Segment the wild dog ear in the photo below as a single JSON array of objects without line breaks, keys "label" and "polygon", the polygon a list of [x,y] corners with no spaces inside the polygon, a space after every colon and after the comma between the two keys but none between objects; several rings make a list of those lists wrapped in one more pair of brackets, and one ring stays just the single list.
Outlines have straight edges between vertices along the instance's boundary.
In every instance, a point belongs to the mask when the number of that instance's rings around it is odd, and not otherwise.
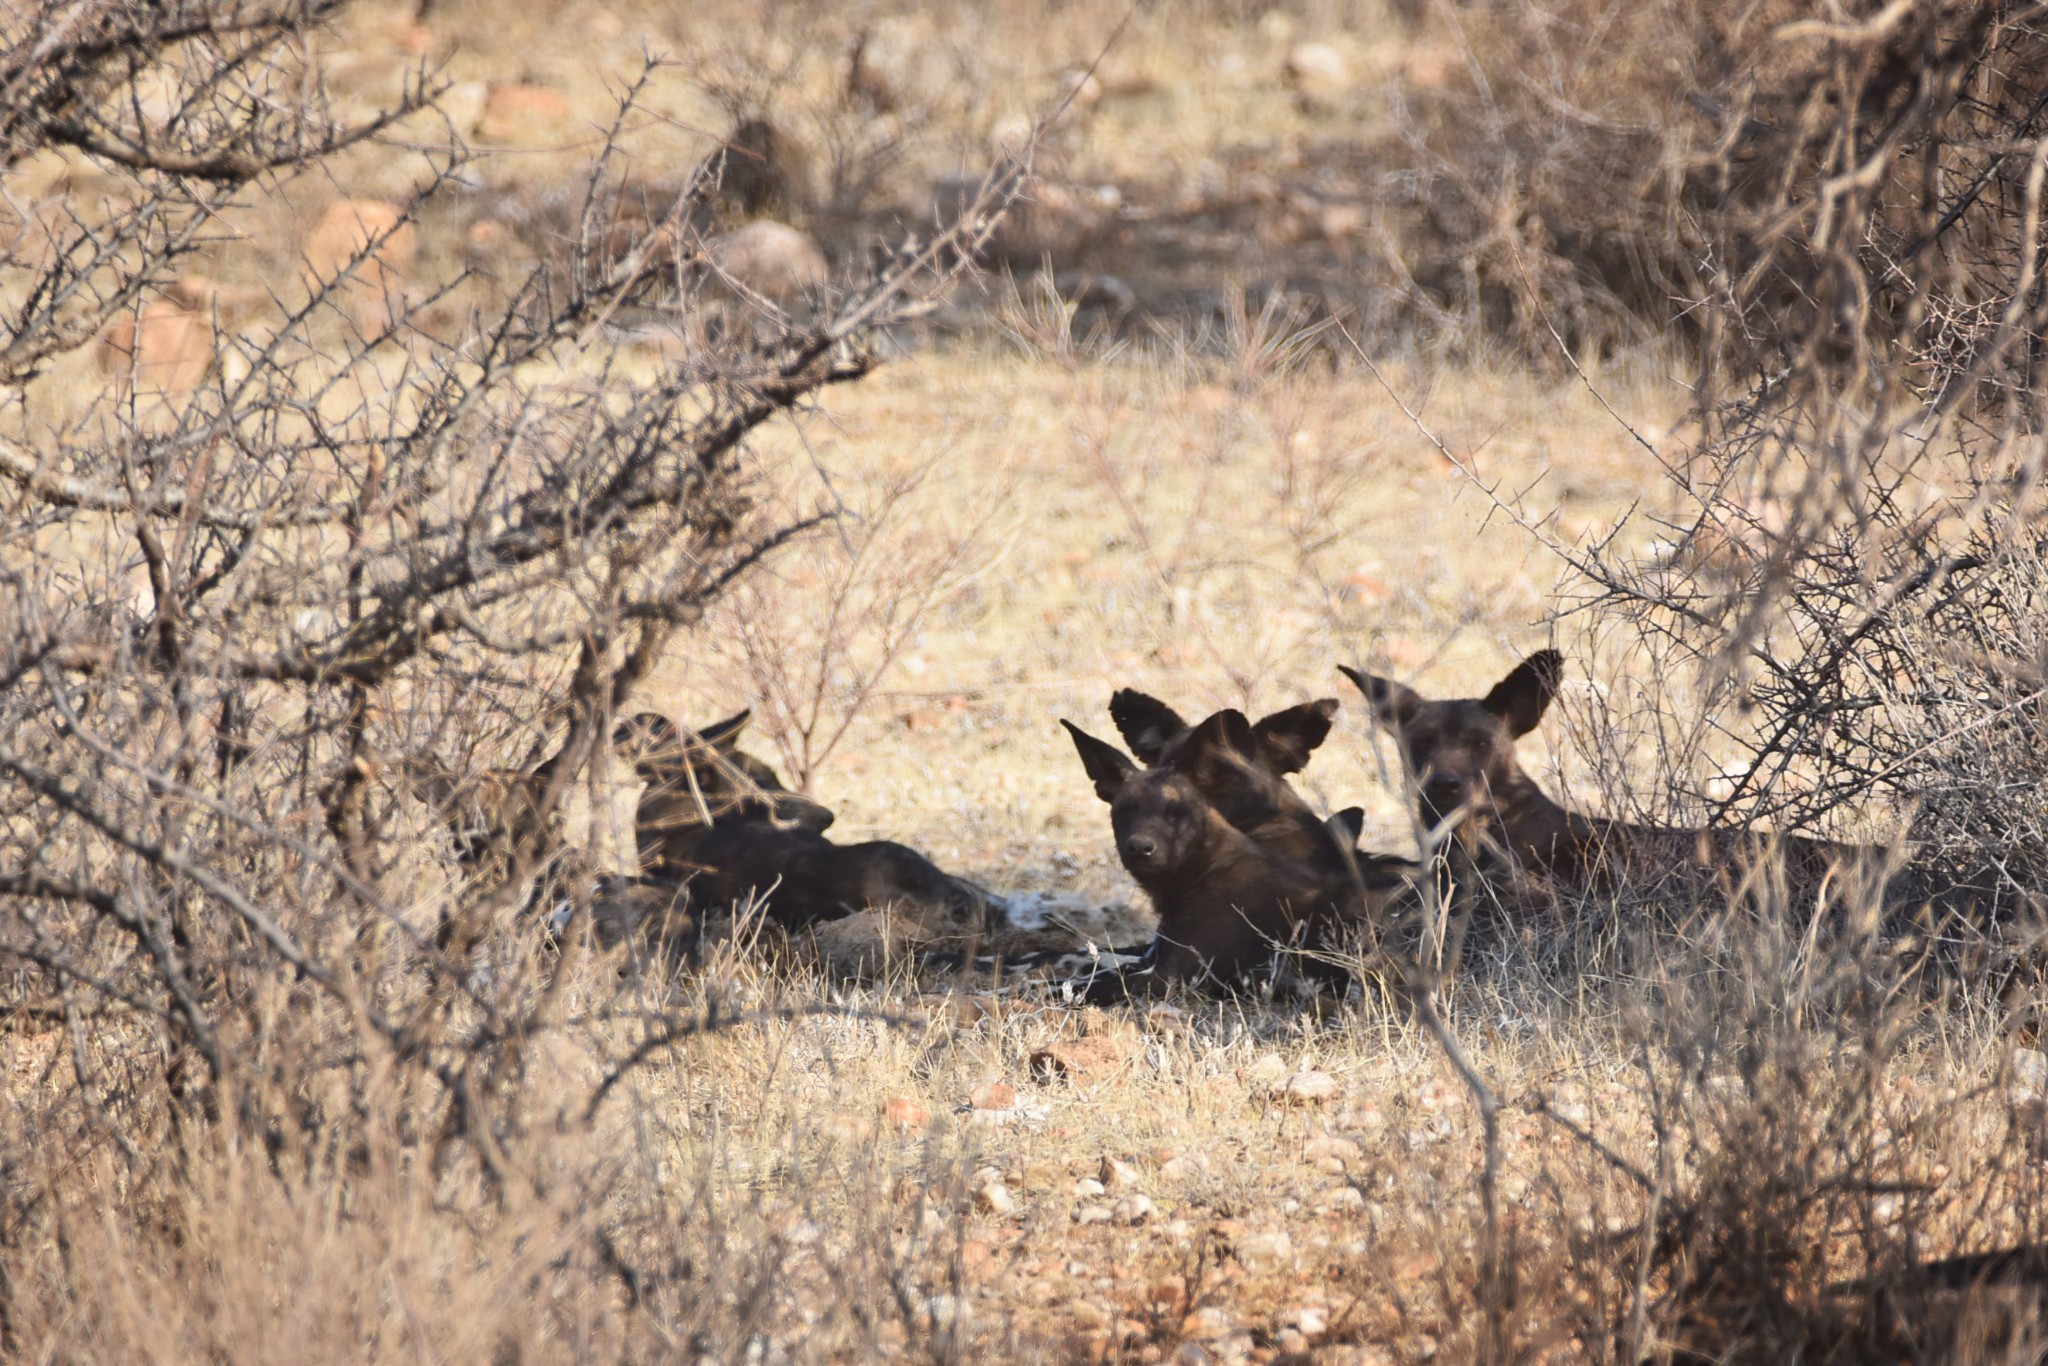
[{"label": "wild dog ear", "polygon": [[698,736],[704,744],[717,749],[732,750],[751,718],[750,707],[700,730]]},{"label": "wild dog ear", "polygon": [[1362,835],[1365,815],[1363,808],[1354,806],[1333,813],[1328,819],[1327,823],[1333,832],[1348,845],[1355,846]]},{"label": "wild dog ear", "polygon": [[1494,687],[1481,704],[1504,720],[1511,736],[1518,738],[1535,729],[1545,711],[1554,699],[1561,684],[1564,657],[1555,649],[1546,649],[1530,655]]},{"label": "wild dog ear", "polygon": [[1158,764],[1168,742],[1188,729],[1186,721],[1164,702],[1126,687],[1113,694],[1109,706],[1110,715],[1133,755],[1147,766]]},{"label": "wild dog ear", "polygon": [[1263,766],[1278,776],[1293,773],[1305,767],[1312,752],[1327,739],[1339,704],[1335,699],[1319,699],[1268,715],[1252,726],[1255,747],[1252,752]]},{"label": "wild dog ear", "polygon": [[1132,760],[1114,747],[1084,732],[1063,718],[1060,722],[1070,734],[1088,775],[1094,783],[1098,795],[1103,801],[1112,803],[1138,767]]},{"label": "wild dog ear", "polygon": [[1357,686],[1373,710],[1375,718],[1382,726],[1398,729],[1412,719],[1423,703],[1421,695],[1405,685],[1379,676],[1364,674],[1347,666],[1340,665],[1339,670]]}]

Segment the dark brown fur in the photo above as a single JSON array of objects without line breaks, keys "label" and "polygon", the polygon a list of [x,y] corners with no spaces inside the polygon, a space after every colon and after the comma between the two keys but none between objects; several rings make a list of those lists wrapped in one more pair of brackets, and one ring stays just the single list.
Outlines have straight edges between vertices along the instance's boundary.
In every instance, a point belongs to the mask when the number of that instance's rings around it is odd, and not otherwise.
[{"label": "dark brown fur", "polygon": [[[1275,712],[1252,724],[1250,749],[1229,765],[1205,770],[1225,778],[1203,793],[1225,819],[1277,856],[1319,864],[1333,876],[1343,871],[1329,862],[1344,850],[1361,871],[1369,889],[1389,889],[1414,878],[1421,870],[1412,860],[1357,849],[1365,815],[1360,807],[1348,808],[1325,820],[1316,817],[1283,778],[1305,767],[1311,754],[1327,738],[1339,703],[1334,699],[1320,699]],[[1109,711],[1134,755],[1151,767],[1170,762],[1195,729],[1163,702],[1129,688],[1113,694]],[[1341,841],[1341,850],[1332,850],[1330,840]]]},{"label": "dark brown fur", "polygon": [[659,955],[680,966],[695,962],[703,935],[701,919],[692,910],[687,886],[675,880],[645,876],[631,877],[594,873],[586,850],[571,848],[559,854],[532,893],[532,905],[547,918],[555,936],[576,932],[577,925],[588,924],[598,949],[608,951],[624,943],[631,948],[630,961],[637,961],[644,955]]},{"label": "dark brown fur", "polygon": [[700,829],[721,822],[750,822],[822,833],[834,823],[833,811],[785,787],[770,765],[736,748],[751,715],[748,710],[697,731],[685,731],[656,713],[638,713],[617,725],[613,742],[631,761],[644,786],[635,817],[643,866],[661,861],[665,843],[690,841]]},{"label": "dark brown fur", "polygon": [[1656,827],[1573,812],[1551,799],[1519,765],[1514,742],[1534,729],[1556,696],[1564,661],[1554,649],[1529,656],[1481,699],[1430,700],[1401,683],[1343,668],[1371,704],[1376,720],[1392,734],[1414,791],[1419,822],[1444,845],[1454,843],[1472,857],[1481,874],[1508,879],[1530,872],[1581,885],[1705,872],[1723,880],[1742,877],[1775,854],[1788,880],[1804,890],[1835,874],[1876,873],[1885,864],[1885,850],[1798,837],[1680,827]]},{"label": "dark brown fur", "polygon": [[[1367,888],[1348,847],[1280,779],[1258,763],[1250,725],[1240,713],[1225,710],[1195,726],[1170,756],[1151,768],[1142,768],[1122,752],[1064,721],[1097,792],[1109,805],[1119,859],[1151,900],[1159,919],[1155,981],[1230,985],[1269,960],[1278,944],[1328,948],[1347,928],[1367,921]],[[1220,793],[1248,821],[1245,829],[1226,819],[1212,795]],[[1316,975],[1336,975],[1324,965],[1313,965]]]},{"label": "dark brown fur", "polygon": [[[1250,726],[1251,746],[1248,757],[1278,777],[1300,771],[1327,737],[1340,703],[1327,697],[1271,713]],[[1150,767],[1169,760],[1193,733],[1193,727],[1165,702],[1127,687],[1113,694],[1109,706],[1111,717],[1134,757]]]},{"label": "dark brown fur", "polygon": [[708,910],[764,899],[769,919],[789,929],[883,905],[923,918],[932,935],[974,933],[988,928],[996,907],[985,891],[945,873],[916,851],[888,840],[836,846],[822,835],[835,819],[832,811],[786,788],[770,766],[736,748],[750,714],[744,712],[701,731],[683,732],[659,716],[643,713],[621,724],[614,736],[646,784],[635,821],[641,870],[649,876],[688,879],[693,905]]}]

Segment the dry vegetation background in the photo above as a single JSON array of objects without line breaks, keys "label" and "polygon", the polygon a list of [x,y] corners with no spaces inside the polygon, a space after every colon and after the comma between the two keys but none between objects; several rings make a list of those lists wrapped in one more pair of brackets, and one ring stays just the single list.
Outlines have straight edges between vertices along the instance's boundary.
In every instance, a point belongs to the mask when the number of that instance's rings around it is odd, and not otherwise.
[{"label": "dry vegetation background", "polygon": [[[1506,1360],[2041,1360],[2048,1122],[2023,890],[2042,886],[2039,524],[2043,15],[2028,4],[1202,3],[1198,4],[418,4],[291,7],[250,84],[264,119],[302,99],[338,125],[399,110],[391,125],[209,181],[131,165],[35,114],[43,30],[8,20],[0,233],[6,485],[5,1092],[0,1127],[0,1352],[15,1360]],[[516,891],[563,835],[618,863],[631,778],[601,752],[615,709],[702,723],[753,706],[748,748],[840,813],[834,836],[901,839],[990,888],[1136,902],[1057,717],[1101,730],[1109,691],[1133,685],[1191,712],[1343,696],[1337,732],[1301,780],[1320,809],[1365,805],[1368,848],[1415,847],[1394,761],[1335,672],[1341,661],[1468,696],[1552,640],[1570,656],[1564,711],[1523,747],[1549,791],[1601,811],[1913,840],[1936,863],[2001,858],[2006,921],[1817,931],[1767,890],[1657,913],[1619,893],[1479,935],[1441,1006],[1484,1086],[1474,1089],[1377,971],[1331,1010],[1193,1000],[1106,1013],[975,980],[850,979],[720,942],[693,974],[541,946]],[[694,242],[759,215],[813,234],[834,289],[766,323],[701,283]],[[552,751],[561,828],[501,830],[503,869],[461,863],[421,773],[465,799]],[[176,46],[109,79],[140,126],[164,127],[219,54]],[[1032,172],[1007,218],[936,238],[961,207],[1001,208],[1014,155]],[[693,178],[749,120],[774,127],[712,185]],[[246,559],[270,575],[229,613],[205,601]]]}]

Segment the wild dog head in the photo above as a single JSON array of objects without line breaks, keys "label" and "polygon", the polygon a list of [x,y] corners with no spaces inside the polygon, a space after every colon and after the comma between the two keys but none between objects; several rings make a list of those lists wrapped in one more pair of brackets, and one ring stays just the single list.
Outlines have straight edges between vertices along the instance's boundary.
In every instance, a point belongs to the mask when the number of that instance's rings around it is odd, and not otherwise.
[{"label": "wild dog head", "polygon": [[1550,805],[1521,767],[1515,753],[1515,742],[1535,728],[1557,694],[1564,662],[1558,651],[1545,649],[1527,657],[1482,698],[1430,700],[1399,682],[1342,667],[1370,704],[1376,721],[1391,734],[1415,793],[1420,821],[1427,830],[1441,830],[1449,821],[1451,831],[1470,841],[1480,830],[1495,831],[1513,818],[1515,806],[1538,800]]},{"label": "wild dog head", "polygon": [[1219,712],[1190,731],[1168,762],[1144,768],[1121,751],[1063,720],[1099,797],[1110,805],[1113,835],[1120,860],[1141,886],[1200,874],[1210,869],[1228,846],[1233,823],[1224,819],[1210,793],[1219,791],[1242,799],[1247,811],[1256,815],[1270,803],[1270,795],[1242,781],[1242,747],[1250,747],[1249,727],[1240,712]]},{"label": "wild dog head", "polygon": [[747,709],[698,731],[680,728],[661,715],[643,711],[619,723],[614,732],[614,744],[633,764],[651,796],[663,799],[665,828],[678,829],[689,825],[757,821],[821,832],[833,823],[834,812],[808,798],[789,791],[768,764],[736,748],[752,713]]},{"label": "wild dog head", "polygon": [[1366,918],[1383,871],[1375,866],[1370,879],[1350,845],[1356,829],[1342,820],[1323,821],[1277,776],[1255,759],[1252,728],[1241,713],[1225,710],[1194,726],[1176,751],[1155,767],[1145,768],[1122,752],[1065,722],[1099,796],[1109,803],[1118,857],[1150,898],[1159,918],[1157,963],[1161,981],[1235,981],[1284,945],[1328,947],[1336,931]]}]

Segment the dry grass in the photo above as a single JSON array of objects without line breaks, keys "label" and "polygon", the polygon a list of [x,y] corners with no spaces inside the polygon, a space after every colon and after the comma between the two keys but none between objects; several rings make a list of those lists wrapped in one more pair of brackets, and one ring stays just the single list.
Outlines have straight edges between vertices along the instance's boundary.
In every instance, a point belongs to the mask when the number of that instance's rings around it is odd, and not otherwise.
[{"label": "dry grass", "polygon": [[[15,1270],[18,1340],[70,1359],[247,1359],[288,1343],[307,1353],[556,1359],[691,1349],[763,1360],[888,1357],[1159,1360],[1191,1343],[1220,1360],[1314,1349],[1328,1362],[1478,1356],[1479,1122],[1453,1070],[1399,1011],[1369,999],[1326,1019],[1244,1005],[1082,1014],[1033,996],[928,998],[901,980],[864,988],[771,970],[729,949],[683,998],[827,1014],[756,1021],[657,1053],[586,1123],[573,1107],[639,1037],[608,974],[577,971],[528,1103],[561,1125],[536,1156],[562,1196],[501,1209],[485,1191],[435,1182],[402,1140],[402,1105],[332,1151],[273,1162],[199,1136],[172,1206],[140,1220],[106,1186],[78,1185],[45,1261]],[[1336,694],[1336,660],[1372,661],[1446,693],[1478,689],[1541,636],[1552,565],[1416,433],[1369,377],[1298,371],[1232,387],[1160,355],[1065,367],[959,349],[919,355],[830,400],[765,461],[792,484],[824,472],[852,490],[944,455],[884,532],[914,538],[986,509],[989,470],[1007,487],[992,534],[1007,552],[929,611],[814,782],[851,834],[897,837],[996,887],[1133,896],[1109,849],[1106,819],[1053,725],[1060,714],[1096,721],[1113,686],[1138,685],[1193,708]],[[1509,942],[1451,1002],[1451,1020],[1506,1103],[1502,1180],[1516,1279],[1512,1335],[1537,1358],[1612,1357],[1626,1331],[1646,1198],[1576,1131],[1647,1173],[1665,1152],[1685,1190],[1745,1190],[1741,1155],[1768,1133],[1800,1157],[1876,1171],[1910,1195],[1877,1206],[1879,1242],[1932,1251],[1990,1246],[2035,1230],[2034,1159],[2016,1151],[2008,1046],[1993,1018],[1942,1014],[1866,1057],[1830,1031],[1838,1006],[1793,1022],[1725,1000],[1644,1016],[1660,988],[1550,976]],[[1493,479],[1555,489],[1557,515],[1590,529],[1620,513],[1650,472],[1584,389],[1521,376],[1437,375],[1426,416]],[[1350,705],[1304,781],[1321,804],[1367,804],[1370,845],[1407,848],[1407,819]],[[1819,1339],[1857,1318],[1820,1289],[1873,1265],[1841,1209],[1809,1216],[1792,1317]],[[692,639],[657,672],[643,700],[688,719],[755,701],[709,639]],[[1736,1019],[1756,1047],[1802,1048],[1796,1085],[1813,1110],[1784,1112],[1789,1065],[1727,1044],[1687,1057],[1710,1019]],[[35,1116],[39,1065],[68,1067],[58,1035],[22,1040],[15,1105]],[[1310,537],[1286,529],[1308,467],[1335,471]],[[1034,1057],[1092,1039],[1102,1074],[1051,1079]],[[1739,1343],[1743,1326],[1662,1317],[1659,1332]],[[1330,1096],[1294,1105],[1281,1092],[1302,1071],[1334,1078]],[[1584,786],[1589,773],[1556,754],[1540,768],[1553,787]],[[1013,1108],[978,1112],[970,1098],[992,1081],[1015,1088]],[[603,1228],[636,1289],[591,1260]],[[762,582],[801,581],[809,548],[797,546]],[[1647,371],[1634,397],[1643,423],[1660,421]],[[1843,1116],[1839,1103],[1875,1086],[1884,1106]],[[930,1117],[929,1127],[891,1124],[898,1099]],[[1796,979],[1797,945],[1771,971]]]},{"label": "dry grass", "polygon": [[[1813,1357],[2038,1358],[2038,1308],[1988,1292],[1970,1305],[1887,1299],[1911,1260],[2042,1237],[2040,1060],[1986,1003],[1941,1001],[1855,948],[1826,949],[1714,911],[1685,943],[1642,953],[1626,927],[1596,926],[1605,955],[1575,958],[1543,924],[1494,938],[1447,1001],[1448,1019],[1503,1102],[1501,1194],[1508,1283],[1481,1313],[1480,1122],[1456,1072],[1396,1005],[1370,994],[1324,1016],[1209,1001],[1103,1014],[965,982],[943,997],[905,979],[851,985],[727,946],[691,981],[619,980],[611,963],[561,965],[560,1011],[527,1063],[522,1181],[494,1189],[466,1165],[448,1176],[415,1131],[416,1096],[326,1122],[324,1146],[267,1151],[240,1132],[138,1114],[129,1141],[161,1160],[74,1170],[60,1140],[88,1095],[122,1097],[119,1077],[68,1088],[126,1053],[85,1018],[15,1022],[1,1104],[33,1165],[15,1179],[50,1193],[36,1237],[9,1242],[0,1328],[23,1360],[484,1359],[1410,1361]],[[837,738],[805,765],[841,836],[898,838],[991,887],[1135,899],[1057,717],[1099,727],[1112,688],[1138,686],[1191,711],[1342,696],[1339,729],[1302,780],[1319,807],[1366,806],[1368,846],[1407,851],[1411,821],[1337,662],[1380,669],[1442,696],[1476,692],[1541,642],[1562,566],[1487,493],[1498,486],[1568,542],[1596,538],[1663,497],[1660,468],[1605,408],[1657,439],[1682,411],[1667,355],[1615,357],[1602,393],[1505,368],[1392,366],[1387,377],[1461,461],[1453,466],[1374,378],[1263,333],[1240,299],[1201,354],[1159,341],[1107,353],[1019,327],[917,350],[760,443],[761,484],[790,507],[843,503],[850,518],[780,553],[739,600],[798,657],[821,646],[819,607],[847,564],[944,564],[945,587],[859,651],[861,690],[821,696]],[[1105,6],[884,15],[583,5],[556,11],[446,3],[414,29],[406,6],[356,10],[329,57],[365,101],[386,95],[408,44],[450,57],[453,78],[546,82],[566,94],[570,115],[480,168],[485,186],[538,191],[578,163],[577,127],[607,111],[603,80],[651,43],[679,53],[638,145],[654,178],[688,167],[728,120],[708,64],[768,72],[797,117],[830,104],[845,42],[865,17],[932,35],[943,119],[914,135],[921,173],[974,162],[1000,123],[1040,104],[1122,17]],[[1219,156],[1382,128],[1375,80],[1418,59],[1379,6],[1314,5],[1281,23],[1218,7],[1134,11],[1064,175],[1198,186]],[[762,672],[716,613],[666,657],[635,701],[695,722],[761,703]],[[1566,746],[1553,726],[1532,769],[1551,791],[1614,800],[1672,780]],[[1331,37],[1358,79],[1349,99],[1305,102],[1276,79],[1290,40]],[[1570,674],[1579,715],[1629,705],[1641,660],[1612,649]],[[221,254],[227,276],[288,278],[291,209],[251,215],[252,249]],[[294,192],[307,205],[340,190],[404,198],[414,171],[394,158]],[[740,1023],[646,1050],[658,1004]],[[59,366],[37,398],[65,416],[91,409],[99,380]],[[460,233],[426,224],[423,275],[457,261]],[[762,751],[807,752],[772,707]],[[312,1008],[280,986],[269,1019]],[[430,925],[440,887],[426,882],[415,919]]]}]

